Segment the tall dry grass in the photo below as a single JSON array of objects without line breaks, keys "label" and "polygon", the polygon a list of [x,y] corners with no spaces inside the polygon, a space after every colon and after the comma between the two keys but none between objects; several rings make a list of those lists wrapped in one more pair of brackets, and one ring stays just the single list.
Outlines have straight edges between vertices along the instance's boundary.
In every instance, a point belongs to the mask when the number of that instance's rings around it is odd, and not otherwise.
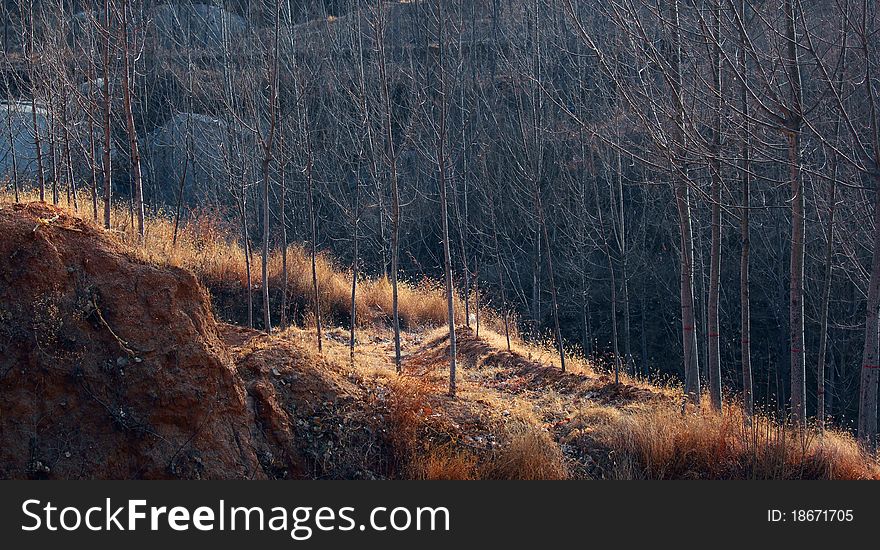
[{"label": "tall dry grass", "polygon": [[630,479],[880,479],[880,468],[876,460],[863,452],[851,434],[835,429],[819,430],[816,426],[802,430],[764,414],[756,414],[749,420],[738,403],[730,403],[721,414],[705,408],[698,413],[683,414],[673,406],[646,407],[624,413],[609,414],[591,430],[591,438],[600,446],[614,452],[602,463],[604,477]]},{"label": "tall dry grass", "polygon": [[[447,414],[432,416],[432,395],[436,396],[436,388],[427,378],[404,376],[393,381],[388,419],[388,437],[397,462],[396,466],[399,476],[410,479],[447,480],[471,480],[484,479],[507,480],[551,480],[566,479],[568,475],[565,459],[558,445],[540,425],[522,420],[494,426],[493,433],[497,435],[500,445],[494,449],[479,448],[461,443],[462,428],[451,421]],[[455,400],[468,407],[468,397],[461,396]]]},{"label": "tall dry grass", "polygon": [[[219,213],[206,210],[181,221],[175,242],[173,215],[165,211],[147,215],[144,240],[140,239],[126,205],[117,204],[112,211],[112,234],[131,249],[132,253],[142,260],[158,265],[176,266],[192,271],[209,291],[221,317],[240,322],[246,321],[247,280],[247,258],[238,226],[223,219]],[[287,281],[283,279],[282,251],[277,248],[271,251],[268,263],[269,281],[273,319],[278,320],[282,289],[287,288],[288,318],[309,326],[315,320],[310,250],[295,242],[287,247]],[[417,330],[447,323],[447,301],[441,284],[426,278],[419,281],[400,280],[398,284],[398,308],[402,329]],[[350,268],[338,265],[328,253],[321,251],[316,255],[316,269],[322,318],[331,324],[348,324],[350,319],[352,274]],[[392,288],[388,277],[369,277],[359,274],[356,304],[359,325],[388,324],[392,317]],[[255,311],[260,309],[261,261],[259,250],[251,248],[250,258],[251,281]],[[91,203],[81,197],[78,212],[63,197],[58,207],[86,220],[92,220]],[[500,326],[502,322],[499,315],[485,307],[480,320],[486,326]],[[455,295],[456,323],[464,323],[464,304],[461,296]],[[22,202],[38,201],[37,191],[29,190],[21,193]],[[13,202],[13,193],[0,190],[0,202]]]}]

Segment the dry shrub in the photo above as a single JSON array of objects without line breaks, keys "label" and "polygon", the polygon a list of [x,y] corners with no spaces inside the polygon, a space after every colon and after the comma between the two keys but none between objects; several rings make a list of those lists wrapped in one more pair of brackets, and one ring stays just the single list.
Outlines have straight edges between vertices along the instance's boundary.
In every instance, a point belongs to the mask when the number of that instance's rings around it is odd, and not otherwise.
[{"label": "dry shrub", "polygon": [[427,396],[431,390],[425,381],[419,378],[403,376],[395,379],[389,384],[390,392],[387,404],[388,439],[396,459],[396,469],[403,474],[409,473],[411,463],[420,450],[419,440],[420,430],[429,407],[427,403]]},{"label": "dry shrub", "polygon": [[[409,330],[429,326],[438,326],[447,322],[447,304],[445,293],[438,283],[426,279],[416,284],[401,280],[398,281],[398,312],[402,327]],[[390,322],[392,318],[393,304],[392,284],[386,276],[364,281],[360,290],[360,304],[368,311],[373,311],[386,322]],[[457,318],[464,307],[459,302],[456,306]]]},{"label": "dry shrub", "polygon": [[423,454],[413,457],[410,467],[410,474],[413,479],[440,480],[471,480],[478,479],[478,458],[469,451],[453,448],[449,446],[441,446],[430,450]]},{"label": "dry shrub", "polygon": [[558,446],[546,431],[529,424],[519,424],[509,430],[507,437],[508,441],[485,468],[482,477],[486,479],[521,480],[556,480],[568,478],[563,454]]},{"label": "dry shrub", "polygon": [[611,477],[649,479],[853,479],[880,478],[880,469],[875,461],[863,453],[850,435],[836,431],[798,430],[763,415],[756,415],[748,424],[740,406],[733,403],[721,414],[706,410],[699,413],[683,415],[672,407],[657,407],[637,411],[617,417],[614,422],[598,426],[593,435],[600,444],[612,451],[613,459],[605,468]]},{"label": "dry shrub", "polygon": [[474,479],[476,475],[476,457],[465,451],[455,448],[448,440],[438,444],[427,437],[427,417],[433,413],[428,398],[432,391],[430,384],[425,379],[418,377],[402,376],[391,382],[390,387],[391,391],[387,413],[388,439],[395,458],[397,474],[408,479]]}]

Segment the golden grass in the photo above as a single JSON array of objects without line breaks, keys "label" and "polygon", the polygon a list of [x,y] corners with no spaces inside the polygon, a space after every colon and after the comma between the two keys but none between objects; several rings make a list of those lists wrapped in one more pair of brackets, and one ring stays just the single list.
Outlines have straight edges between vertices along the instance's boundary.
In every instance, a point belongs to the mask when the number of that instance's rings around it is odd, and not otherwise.
[{"label": "golden grass", "polygon": [[559,480],[568,478],[565,460],[558,444],[552,439],[548,432],[532,424],[517,424],[508,429],[506,436],[507,442],[495,455],[483,474],[483,478],[509,480]]},{"label": "golden grass", "polygon": [[[204,211],[181,222],[175,243],[173,216],[166,212],[147,215],[144,240],[140,239],[125,204],[116,203],[112,213],[112,234],[129,247],[134,255],[143,261],[159,265],[175,266],[192,271],[215,299],[215,306],[235,310],[228,316],[239,322],[246,320],[241,312],[246,311],[247,285],[247,259],[237,226],[225,221],[216,213]],[[413,330],[445,324],[447,320],[447,303],[443,286],[429,278],[416,282],[398,280],[398,309],[403,330]],[[349,268],[339,267],[325,251],[316,254],[316,268],[322,317],[325,325],[348,324],[350,320],[352,274]],[[287,250],[287,274],[288,320],[314,325],[314,294],[309,249],[299,244],[290,244]],[[392,317],[392,287],[387,277],[366,277],[360,274],[356,302],[359,326],[364,327],[377,324],[389,325]],[[276,248],[270,252],[268,267],[273,320],[278,323],[281,293],[284,286],[281,250]],[[255,316],[259,319],[261,274],[261,257],[258,249],[252,249],[249,257],[254,300]],[[59,207],[86,220],[92,220],[91,203],[81,197],[78,212],[62,198]],[[481,313],[481,322],[488,326],[499,326],[501,321],[498,315],[486,308]],[[458,294],[454,297],[457,322],[464,323],[464,303]],[[22,202],[38,201],[37,191],[31,190],[21,193]],[[0,190],[0,203],[14,201],[12,192]]]},{"label": "golden grass", "polygon": [[[621,373],[621,384],[615,387],[607,369],[573,353],[566,355],[567,375],[559,373],[559,356],[552,342],[525,342],[513,330],[509,354],[501,318],[487,307],[482,312],[480,340],[468,331],[462,331],[458,398],[446,398],[445,328],[427,329],[445,324],[447,303],[441,286],[431,281],[399,282],[399,306],[405,350],[418,351],[409,361],[412,373],[398,377],[394,372],[388,324],[391,316],[391,284],[385,277],[361,279],[357,299],[362,334],[354,363],[349,364],[345,330],[330,328],[323,358],[388,388],[390,394],[387,414],[388,438],[397,460],[395,467],[400,476],[423,479],[559,479],[568,477],[644,479],[727,478],[781,479],[880,479],[878,461],[862,452],[850,433],[837,430],[797,430],[762,413],[747,421],[739,404],[729,399],[722,414],[704,408],[697,413],[681,414],[682,389],[676,384],[646,380]],[[173,225],[168,215],[149,216],[144,241],[138,239],[124,207],[114,210],[114,234],[144,261],[190,269],[212,293],[231,293],[240,301],[246,288],[245,254],[234,229],[208,213],[182,225],[176,245],[172,244]],[[316,261],[323,314],[333,320],[343,320],[349,314],[351,274],[322,252]],[[294,307],[313,308],[310,258],[307,249],[295,244],[288,248],[288,293]],[[500,444],[488,449],[464,442],[461,425],[472,425],[473,433],[494,433]],[[274,250],[269,261],[270,284],[275,290],[281,286],[281,253]],[[296,338],[302,346],[312,346],[313,330],[292,329],[272,337]],[[252,253],[253,282],[259,284],[260,256]],[[457,323],[463,323],[463,303],[456,297]],[[12,201],[11,193],[0,193],[0,202]],[[79,214],[90,217],[88,207]],[[35,200],[32,193],[22,199]]]},{"label": "golden grass", "polygon": [[613,417],[610,421],[596,426],[590,435],[599,445],[615,451],[615,457],[605,473],[607,477],[645,479],[880,479],[880,469],[876,461],[863,453],[851,435],[837,430],[797,429],[761,414],[755,416],[748,422],[739,403],[730,403],[721,414],[705,410],[683,415],[673,407],[652,407]]},{"label": "golden grass", "polygon": [[[552,479],[569,477],[639,479],[880,479],[880,464],[862,451],[851,434],[841,430],[810,428],[802,431],[762,413],[748,421],[739,402],[728,398],[722,414],[710,410],[706,395],[700,412],[681,413],[683,390],[678,384],[645,380],[622,373],[617,386],[605,368],[597,368],[581,357],[567,357],[568,373],[561,374],[552,344],[512,342],[511,353],[507,353],[505,338],[486,330],[478,340],[468,331],[462,331],[459,350],[461,372],[457,399],[475,409],[483,405],[495,414],[503,410],[508,422],[496,422],[496,431],[506,443],[486,464],[480,463],[471,475],[479,478]],[[432,381],[434,393],[443,391],[447,345],[439,328],[426,337],[428,349],[413,358],[423,381]],[[443,455],[433,463],[435,469],[448,462]],[[570,456],[563,456],[560,449],[567,446]]]}]

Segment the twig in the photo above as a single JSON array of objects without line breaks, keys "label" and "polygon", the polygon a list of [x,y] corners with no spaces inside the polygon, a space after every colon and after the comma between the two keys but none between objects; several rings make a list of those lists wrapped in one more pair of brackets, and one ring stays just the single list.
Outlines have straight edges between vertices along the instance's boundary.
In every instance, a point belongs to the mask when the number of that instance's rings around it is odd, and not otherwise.
[{"label": "twig", "polygon": [[99,319],[104,326],[117,342],[123,350],[131,356],[136,357],[136,352],[128,345],[130,344],[117,335],[106,321],[100,309],[97,304],[96,295],[92,293],[92,304]]}]

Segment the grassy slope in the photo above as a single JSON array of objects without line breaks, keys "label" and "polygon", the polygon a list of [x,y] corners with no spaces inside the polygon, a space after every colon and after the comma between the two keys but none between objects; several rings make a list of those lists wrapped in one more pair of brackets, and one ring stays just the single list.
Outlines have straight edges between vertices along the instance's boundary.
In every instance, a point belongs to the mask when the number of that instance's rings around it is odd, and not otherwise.
[{"label": "grassy slope", "polygon": [[[363,279],[359,287],[358,351],[352,364],[349,355],[346,329],[328,329],[323,358],[316,355],[314,331],[310,328],[310,273],[306,251],[297,245],[289,247],[289,295],[292,302],[301,305],[303,328],[292,327],[271,336],[229,326],[222,331],[241,369],[282,367],[308,373],[312,380],[320,380],[322,392],[344,397],[346,414],[316,402],[294,386],[291,400],[309,405],[311,418],[339,423],[333,446],[320,451],[333,459],[315,459],[315,468],[322,475],[360,475],[367,470],[383,477],[478,479],[594,478],[880,478],[880,466],[862,454],[849,434],[835,431],[801,433],[760,415],[747,424],[737,403],[730,403],[722,415],[705,410],[681,415],[681,388],[623,377],[620,386],[587,361],[573,356],[567,360],[569,372],[561,374],[550,348],[526,343],[514,334],[509,352],[496,315],[485,310],[480,337],[462,327],[459,344],[460,373],[458,397],[446,396],[448,344],[442,325],[445,321],[445,299],[433,283],[405,284],[401,292],[401,315],[408,330],[402,339],[406,357],[403,377],[396,374],[393,365],[393,343],[386,323],[390,312],[390,287],[386,279]],[[212,293],[239,305],[246,295],[244,254],[230,228],[206,216],[181,228],[176,247],[171,245],[173,226],[165,216],[150,218],[145,243],[138,243],[129,226],[127,211],[114,212],[116,233],[140,259],[161,265],[174,265],[192,270]],[[319,271],[323,315],[338,322],[349,314],[350,274],[338,268],[327,255],[320,255]],[[382,432],[383,449],[345,436],[344,422]],[[280,253],[270,259],[271,287],[281,287]],[[305,422],[294,413],[287,413],[291,423]],[[294,353],[302,360],[291,368],[289,359]],[[253,257],[252,271],[258,273],[259,258]]]}]

